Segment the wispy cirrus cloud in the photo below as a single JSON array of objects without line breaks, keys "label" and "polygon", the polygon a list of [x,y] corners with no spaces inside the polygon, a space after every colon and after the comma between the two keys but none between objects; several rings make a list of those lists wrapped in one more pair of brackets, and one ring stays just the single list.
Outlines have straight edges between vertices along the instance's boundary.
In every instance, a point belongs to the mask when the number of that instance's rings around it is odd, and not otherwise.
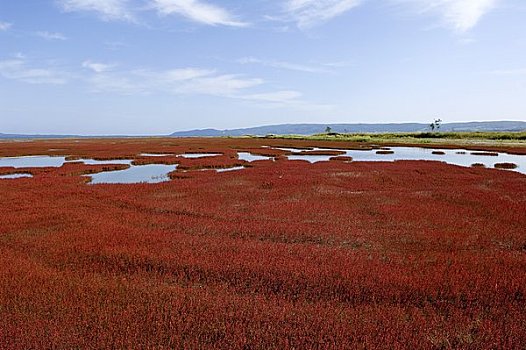
[{"label": "wispy cirrus cloud", "polygon": [[[433,15],[439,17],[443,25],[457,32],[466,32],[475,27],[484,16],[495,8],[501,0],[390,0],[390,2],[410,9],[417,15]],[[333,19],[364,3],[371,3],[373,0],[286,0],[284,7],[285,17],[280,17],[266,16],[272,20],[291,21],[295,22],[300,29],[306,29]]]},{"label": "wispy cirrus cloud", "polygon": [[53,67],[35,67],[27,63],[26,59],[20,58],[11,59],[0,61],[0,76],[9,79],[23,82],[31,84],[45,84],[60,85],[65,84],[71,79],[71,74]]},{"label": "wispy cirrus cloud", "polygon": [[410,6],[416,13],[424,15],[438,15],[445,26],[459,32],[467,32],[478,24],[482,17],[495,8],[501,0],[392,0],[396,3]]},{"label": "wispy cirrus cloud", "polygon": [[300,92],[292,90],[271,90],[262,78],[250,77],[240,74],[229,74],[221,73],[215,70],[195,67],[179,68],[163,70],[147,69],[127,69],[112,63],[107,63],[85,60],[80,66],[86,70],[77,72],[69,69],[62,69],[51,63],[36,65],[31,62],[22,54],[16,54],[13,58],[0,60],[0,77],[30,84],[62,85],[74,82],[84,84],[94,93],[129,95],[160,95],[164,94],[177,95],[203,95],[220,97],[245,101],[268,107],[285,107],[303,110],[328,109],[328,105],[314,104],[304,100]]},{"label": "wispy cirrus cloud", "polygon": [[210,95],[231,98],[241,98],[250,89],[264,85],[264,79],[246,77],[240,74],[221,74],[215,70],[199,68],[178,68],[165,70],[143,69],[115,69],[118,65],[111,63],[105,63],[86,60],[81,65],[87,71],[74,73],[68,70],[60,69],[52,64],[37,66],[30,63],[22,54],[18,54],[13,58],[0,60],[0,77],[32,84],[42,84],[61,85],[73,81],[87,83],[92,92],[111,93],[126,95],[150,95],[154,94],[197,95]]},{"label": "wispy cirrus cloud", "polygon": [[39,32],[35,32],[35,35],[41,38],[48,40],[58,40],[63,41],[67,40],[67,37],[61,33],[55,32],[41,31],[37,31]]},{"label": "wispy cirrus cloud", "polygon": [[250,100],[277,103],[282,103],[294,101],[298,100],[302,95],[300,92],[291,90],[282,90],[284,91],[269,92],[263,93],[251,94],[243,96],[243,98]]},{"label": "wispy cirrus cloud", "polygon": [[[438,16],[443,25],[457,32],[466,32],[475,27],[484,16],[496,7],[501,0],[389,0],[387,1],[405,9],[409,8],[416,15]],[[265,16],[268,20],[294,23],[301,29],[307,29],[336,18],[365,3],[372,3],[374,0],[284,0],[281,15]],[[178,15],[194,22],[214,26],[244,27],[251,24],[240,20],[228,10],[207,0],[143,0],[146,5],[143,9],[155,9],[161,16]],[[65,12],[80,12],[84,11],[97,13],[103,20],[119,20],[136,22],[137,8],[133,8],[132,4],[138,5],[132,0],[55,0]],[[0,22],[0,30],[7,30],[11,24],[6,22]]]},{"label": "wispy cirrus cloud", "polygon": [[129,0],[56,0],[59,6],[66,12],[93,12],[99,15],[104,20],[117,20],[134,22],[135,18],[130,8]]},{"label": "wispy cirrus cloud", "polygon": [[176,14],[198,23],[215,26],[220,25],[238,27],[244,27],[248,25],[248,23],[237,20],[229,11],[221,7],[198,0],[153,0],[153,5],[161,15],[167,15]]},{"label": "wispy cirrus cloud", "polygon": [[334,109],[333,105],[313,103],[303,99],[303,94],[297,91],[291,90],[282,90],[280,91],[259,93],[240,96],[243,99],[259,105],[263,107],[278,108],[284,108],[307,111],[330,111]]},{"label": "wispy cirrus cloud", "polygon": [[97,62],[94,62],[90,60],[87,60],[82,63],[82,67],[85,68],[89,69],[94,72],[96,73],[100,73],[105,72],[110,70],[116,66],[115,64],[109,64]]},{"label": "wispy cirrus cloud", "polygon": [[361,4],[362,0],[287,0],[284,9],[287,17],[295,22],[299,28],[303,29],[308,28],[327,21],[339,16]]},{"label": "wispy cirrus cloud", "polygon": [[1,21],[0,22],[0,31],[6,31],[12,27],[12,23]]},{"label": "wispy cirrus cloud", "polygon": [[190,80],[175,88],[174,91],[178,93],[202,94],[219,96],[235,98],[240,93],[247,89],[262,85],[264,81],[258,78],[245,78],[241,75],[228,74],[222,75],[206,76]]},{"label": "wispy cirrus cloud", "polygon": [[267,107],[283,107],[304,110],[330,110],[333,106],[311,103],[302,99],[302,95],[299,91],[286,90],[254,92],[254,89],[265,90],[263,79],[246,77],[239,74],[221,74],[214,70],[191,67],[166,70],[157,70],[141,69],[126,71],[109,71],[97,72],[86,79],[91,87],[91,91],[95,93],[115,93],[123,95],[145,95],[162,94],[185,95],[206,95],[246,101]]},{"label": "wispy cirrus cloud", "polygon": [[160,70],[139,69],[126,71],[112,72],[99,72],[88,79],[92,86],[93,92],[110,92],[122,94],[141,94],[145,95],[157,93],[186,94],[211,95],[226,97],[233,97],[250,88],[263,84],[263,80],[255,78],[246,78],[240,75],[232,74],[219,74],[213,70],[197,68],[180,68],[168,70]]},{"label": "wispy cirrus cloud", "polygon": [[326,65],[319,66],[300,64],[288,62],[272,60],[266,60],[260,59],[253,57],[244,57],[236,61],[241,64],[256,64],[269,67],[280,69],[311,73],[326,73],[331,72]]}]

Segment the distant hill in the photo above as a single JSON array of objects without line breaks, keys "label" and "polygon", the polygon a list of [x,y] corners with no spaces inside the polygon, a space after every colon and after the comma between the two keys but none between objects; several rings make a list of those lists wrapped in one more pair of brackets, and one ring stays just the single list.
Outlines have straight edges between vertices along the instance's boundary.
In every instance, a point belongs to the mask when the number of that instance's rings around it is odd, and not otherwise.
[{"label": "distant hill", "polygon": [[[343,133],[376,133],[399,132],[416,132],[429,131],[429,125],[421,123],[400,123],[378,124],[368,124],[360,123],[358,124],[286,124],[262,126],[257,127],[221,130],[215,129],[200,129],[175,132],[167,136],[178,137],[205,137],[236,136],[251,135],[262,136],[270,134],[279,135],[310,135],[320,133],[324,133],[328,125],[332,132]],[[486,122],[447,123],[441,125],[440,131],[526,131],[526,122],[516,121],[492,121]],[[77,135],[31,134],[8,134],[0,133],[0,139],[50,139],[73,138],[117,138],[132,137],[124,135],[84,136]]]},{"label": "distant hill", "polygon": [[[396,132],[414,132],[429,131],[429,125],[420,123],[361,124],[286,124],[274,125],[246,128],[221,130],[215,129],[200,129],[175,132],[169,136],[180,137],[197,137],[232,136],[255,135],[262,136],[270,134],[279,135],[287,135],[291,134],[300,135],[310,135],[325,132],[327,126],[330,127],[332,132],[345,133],[373,133]],[[491,121],[489,122],[446,123],[441,125],[440,131],[467,131],[471,132],[476,131],[522,131],[526,130],[526,122],[514,121]]]}]

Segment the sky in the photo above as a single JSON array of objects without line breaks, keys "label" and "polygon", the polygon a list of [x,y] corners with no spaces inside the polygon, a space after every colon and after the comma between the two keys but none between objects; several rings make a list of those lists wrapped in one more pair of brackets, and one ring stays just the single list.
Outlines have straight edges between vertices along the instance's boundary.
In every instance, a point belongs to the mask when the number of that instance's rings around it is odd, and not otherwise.
[{"label": "sky", "polygon": [[156,135],[197,128],[233,128],[286,123],[357,123],[430,122],[437,117],[446,122],[498,120],[526,120],[526,2],[521,0],[131,0],[0,0],[0,133],[42,133],[92,135]]}]

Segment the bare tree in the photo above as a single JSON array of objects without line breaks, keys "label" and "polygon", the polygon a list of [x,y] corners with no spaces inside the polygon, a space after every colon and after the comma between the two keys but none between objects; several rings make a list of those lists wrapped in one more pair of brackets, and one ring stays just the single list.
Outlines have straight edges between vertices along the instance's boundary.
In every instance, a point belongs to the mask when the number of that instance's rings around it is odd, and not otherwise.
[{"label": "bare tree", "polygon": [[430,127],[432,132],[434,132],[436,130],[438,131],[440,129],[442,121],[440,118],[438,118],[433,121],[433,122],[429,124],[429,128]]}]

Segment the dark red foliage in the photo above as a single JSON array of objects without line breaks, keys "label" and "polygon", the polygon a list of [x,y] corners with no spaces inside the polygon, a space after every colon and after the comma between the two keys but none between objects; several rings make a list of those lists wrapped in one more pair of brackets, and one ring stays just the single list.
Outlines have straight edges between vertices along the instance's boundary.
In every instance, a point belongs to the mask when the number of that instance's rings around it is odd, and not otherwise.
[{"label": "dark red foliage", "polygon": [[310,156],[319,155],[338,156],[346,153],[342,151],[332,150],[303,150],[305,151],[295,152],[290,152],[290,154],[295,155],[312,155]]},{"label": "dark red foliage", "polygon": [[[102,170],[119,169],[127,165],[85,165],[77,162],[58,168],[23,168],[35,177],[0,181],[0,349],[61,348],[110,348],[341,349],[522,348],[526,342],[526,175],[494,169],[460,167],[438,162],[409,161],[389,162],[355,162],[333,161],[313,163],[280,159],[249,163],[252,167],[235,172],[193,171],[172,173],[173,181],[156,184],[114,185],[86,185],[81,174]],[[337,147],[326,142],[243,139],[159,139],[60,140],[1,144],[0,155],[51,154],[106,159],[129,158],[142,165],[151,161],[139,153],[218,152],[222,156],[192,159],[171,156],[153,161],[179,164],[184,169],[239,165],[234,149],[255,149],[262,145]],[[17,169],[1,168],[2,173],[21,172]],[[262,149],[279,157],[283,152]],[[339,147],[359,147],[338,142]]]},{"label": "dark red foliage", "polygon": [[485,156],[498,156],[498,152],[489,152],[483,151],[481,152],[471,152],[472,155]]},{"label": "dark red foliage", "polygon": [[330,160],[343,161],[351,161],[354,159],[350,156],[334,156],[336,157],[331,157]]},{"label": "dark red foliage", "polygon": [[506,162],[502,162],[504,163],[498,163],[494,164],[494,167],[500,169],[513,169],[517,168],[517,165],[514,163]]}]

